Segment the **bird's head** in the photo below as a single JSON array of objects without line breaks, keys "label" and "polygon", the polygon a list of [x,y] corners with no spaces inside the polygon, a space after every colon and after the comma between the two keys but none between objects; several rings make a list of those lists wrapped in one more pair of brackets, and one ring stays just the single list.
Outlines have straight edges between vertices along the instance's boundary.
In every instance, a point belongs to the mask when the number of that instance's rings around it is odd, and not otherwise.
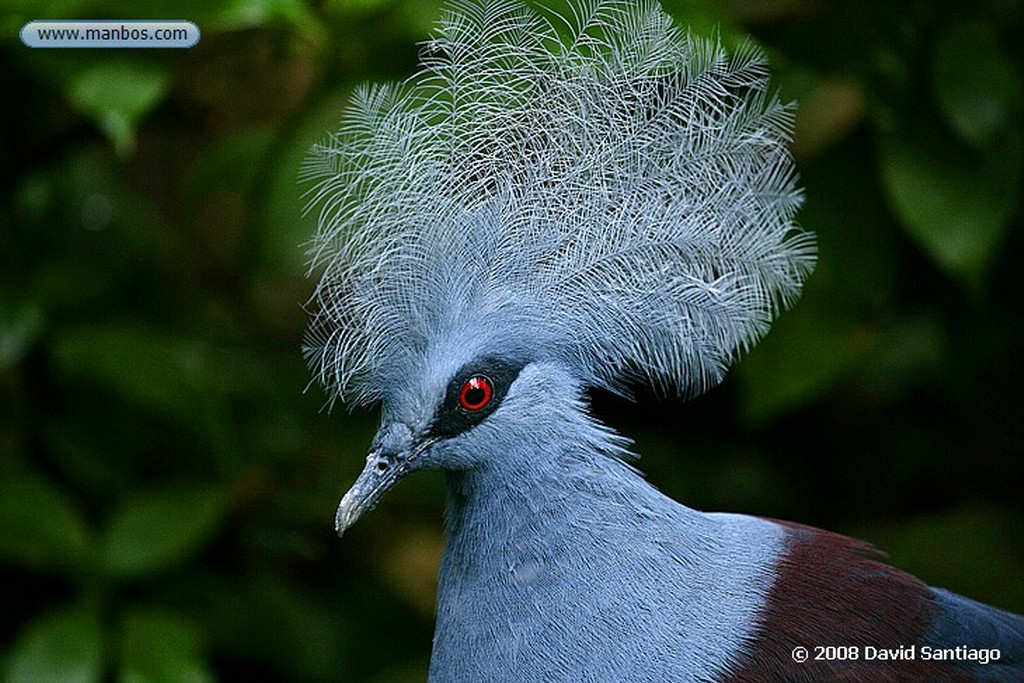
[{"label": "bird's head", "polygon": [[382,420],[363,471],[340,505],[336,522],[341,532],[405,474],[428,466],[457,470],[484,466],[524,439],[583,439],[564,427],[582,414],[581,392],[591,386],[617,391],[637,380],[691,395],[719,381],[734,358],[764,334],[775,314],[794,300],[814,262],[814,241],[792,221],[801,199],[787,143],[793,111],[768,94],[768,73],[759,55],[748,47],[729,57],[720,46],[685,35],[656,5],[606,0],[581,7],[572,17],[554,18],[526,6],[496,3],[477,13],[459,3],[441,22],[418,77],[402,85],[357,90],[338,134],[314,149],[306,170],[320,224],[310,250],[312,268],[323,272],[312,298],[313,317],[305,349],[310,365],[333,399],[382,407]]},{"label": "bird's head", "polygon": [[[395,387],[395,396],[383,404],[381,426],[373,440],[363,471],[342,499],[336,514],[336,530],[340,535],[366,511],[374,506],[383,494],[410,472],[425,468],[464,470],[479,466],[490,454],[501,451],[503,436],[516,431],[515,426],[522,421],[517,409],[523,402],[523,386],[516,383],[523,369],[522,363],[494,357],[476,357],[447,373],[425,372],[419,377],[409,377],[405,386]],[[507,406],[503,406],[510,391],[514,392]]]},{"label": "bird's head", "polygon": [[[579,446],[593,439],[595,425],[586,414],[581,385],[568,369],[556,362],[509,359],[484,354],[476,356],[444,374],[430,373],[398,389],[402,394],[383,404],[381,425],[373,440],[363,471],[342,499],[336,514],[336,529],[340,536],[379,500],[381,496],[406,475],[422,468],[462,471],[499,465],[506,468],[517,453],[527,452],[536,457],[550,450],[543,446],[566,440]],[[612,443],[612,452],[618,453],[619,444]]]}]

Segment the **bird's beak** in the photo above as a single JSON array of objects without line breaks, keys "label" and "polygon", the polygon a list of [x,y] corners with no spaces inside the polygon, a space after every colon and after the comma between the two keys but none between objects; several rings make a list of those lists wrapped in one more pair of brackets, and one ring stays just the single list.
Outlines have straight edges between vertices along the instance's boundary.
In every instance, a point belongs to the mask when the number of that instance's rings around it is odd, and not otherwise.
[{"label": "bird's beak", "polygon": [[380,446],[371,451],[367,457],[365,466],[355,482],[341,500],[336,513],[335,524],[339,537],[360,518],[362,514],[372,509],[383,495],[387,491],[414,468],[419,456],[428,448],[432,441],[422,441],[411,448],[396,449]]},{"label": "bird's beak", "polygon": [[398,481],[404,473],[400,461],[395,456],[384,453],[382,449],[376,449],[367,456],[364,468],[354,483],[340,501],[335,520],[336,530],[339,536],[355,523],[360,516],[374,507],[384,493]]}]

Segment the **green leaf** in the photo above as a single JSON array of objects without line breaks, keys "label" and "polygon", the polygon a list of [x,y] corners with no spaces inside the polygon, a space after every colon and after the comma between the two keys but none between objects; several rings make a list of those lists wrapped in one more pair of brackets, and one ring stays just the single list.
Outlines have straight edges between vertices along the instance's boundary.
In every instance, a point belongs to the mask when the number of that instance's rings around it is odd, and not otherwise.
[{"label": "green leaf", "polygon": [[925,125],[916,125],[911,133],[885,136],[881,142],[881,172],[892,205],[910,235],[942,269],[970,285],[977,285],[996,253],[1008,228],[1019,199],[1022,179],[1021,136],[1017,133],[1007,134],[1001,144],[993,145],[983,153],[977,153],[960,146]]},{"label": "green leaf", "polygon": [[1013,112],[1021,101],[1020,79],[1009,59],[1000,48],[994,27],[985,23],[954,23],[937,41],[931,69],[931,88],[942,112],[952,128],[962,140],[977,147],[987,145],[997,132],[1007,126]]},{"label": "green leaf", "polygon": [[132,578],[146,575],[173,567],[201,549],[211,538],[222,521],[227,510],[226,498],[220,491],[206,486],[173,486],[131,498],[121,505],[110,520],[106,530],[104,566],[108,574],[116,578]]},{"label": "green leaf", "polygon": [[120,397],[185,422],[193,422],[197,420],[199,399],[211,375],[209,350],[202,341],[182,338],[178,335],[161,330],[149,329],[139,325],[114,323],[109,325],[66,328],[59,332],[53,343],[53,353],[58,367],[70,376],[82,378],[116,393]]},{"label": "green leaf", "polygon": [[13,309],[8,307],[9,301],[0,301],[0,350],[0,371],[10,368],[18,364],[38,338],[43,328],[43,313],[39,305],[25,304]]},{"label": "green leaf", "polygon": [[122,59],[111,59],[90,64],[73,75],[65,85],[67,97],[77,109],[92,119],[112,142],[117,153],[122,156],[130,154],[134,150],[136,126],[165,97],[170,85],[170,74],[167,68],[147,61]]},{"label": "green leaf", "polygon": [[206,683],[215,681],[202,656],[200,642],[195,625],[185,617],[169,612],[137,609],[126,614],[122,626],[121,649],[121,662],[118,680],[122,683]]},{"label": "green leaf", "polygon": [[305,212],[309,197],[304,194],[310,189],[308,184],[295,182],[314,143],[323,139],[323,131],[333,129],[337,124],[337,112],[342,110],[349,94],[347,87],[344,93],[325,98],[324,102],[306,116],[296,128],[281,154],[268,161],[274,164],[269,173],[270,183],[263,202],[259,225],[262,251],[269,263],[276,267],[286,266],[290,272],[305,272],[303,249],[295,247],[305,243],[315,230],[316,212]]},{"label": "green leaf", "polygon": [[858,369],[856,375],[861,388],[875,405],[892,404],[900,397],[907,396],[929,376],[939,372],[949,353],[946,335],[940,317],[932,311],[918,313],[905,313],[889,318],[883,328],[879,329],[873,351]]},{"label": "green leaf", "polygon": [[8,665],[7,683],[91,683],[100,681],[102,672],[102,635],[100,619],[94,612],[79,607],[45,615],[25,628],[11,653]]},{"label": "green leaf", "polygon": [[[360,609],[336,610],[337,596],[330,597],[300,582],[283,580],[283,576],[249,571],[247,575],[205,574],[190,578],[191,602],[203,607],[195,616],[217,646],[217,651],[259,667],[281,672],[281,679],[299,681],[336,681],[339,671],[345,671],[357,658],[350,645],[357,641],[356,632],[359,627],[351,622]],[[261,552],[264,562],[268,556]]]},{"label": "green leaf", "polygon": [[28,470],[5,468],[0,471],[0,559],[14,562],[34,569],[55,569],[77,573],[88,563],[90,539],[88,530],[69,493],[60,489],[41,474]]},{"label": "green leaf", "polygon": [[217,4],[216,11],[211,12],[210,25],[221,30],[273,25],[287,25],[296,29],[306,38],[317,43],[322,43],[326,32],[316,16],[302,0],[225,0]]},{"label": "green leaf", "polygon": [[55,19],[86,16],[86,13],[80,13],[85,2],[77,0],[5,0],[0,17],[0,41],[14,43],[18,38],[20,28],[26,23],[34,19]]}]

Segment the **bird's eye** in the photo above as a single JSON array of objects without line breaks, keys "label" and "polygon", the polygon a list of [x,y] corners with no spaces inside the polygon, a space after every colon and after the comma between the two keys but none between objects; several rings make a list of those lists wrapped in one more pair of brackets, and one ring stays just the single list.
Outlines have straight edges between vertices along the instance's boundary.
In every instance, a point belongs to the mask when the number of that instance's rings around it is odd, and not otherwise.
[{"label": "bird's eye", "polygon": [[510,387],[516,379],[522,366],[491,357],[482,357],[475,360],[453,374],[436,409],[429,428],[429,436],[437,438],[451,438],[463,433],[479,424],[498,408]]},{"label": "bird's eye", "polygon": [[476,375],[466,380],[459,392],[459,403],[461,407],[467,411],[474,412],[478,411],[486,407],[492,399],[494,391],[493,385],[490,379],[481,375]]}]

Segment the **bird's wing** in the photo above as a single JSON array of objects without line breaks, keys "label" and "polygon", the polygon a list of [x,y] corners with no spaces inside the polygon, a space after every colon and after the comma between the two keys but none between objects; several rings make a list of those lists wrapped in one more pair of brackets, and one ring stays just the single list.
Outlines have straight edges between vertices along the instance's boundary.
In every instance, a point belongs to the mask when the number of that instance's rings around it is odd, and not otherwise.
[{"label": "bird's wing", "polygon": [[1024,642],[1024,618],[987,606],[940,589],[934,589],[915,578],[881,561],[884,555],[869,544],[837,534],[787,522],[777,522],[787,527],[787,547],[776,563],[777,574],[759,618],[759,626],[729,678],[735,681],[843,681],[847,682],[972,681],[1024,681],[1021,647]]}]

